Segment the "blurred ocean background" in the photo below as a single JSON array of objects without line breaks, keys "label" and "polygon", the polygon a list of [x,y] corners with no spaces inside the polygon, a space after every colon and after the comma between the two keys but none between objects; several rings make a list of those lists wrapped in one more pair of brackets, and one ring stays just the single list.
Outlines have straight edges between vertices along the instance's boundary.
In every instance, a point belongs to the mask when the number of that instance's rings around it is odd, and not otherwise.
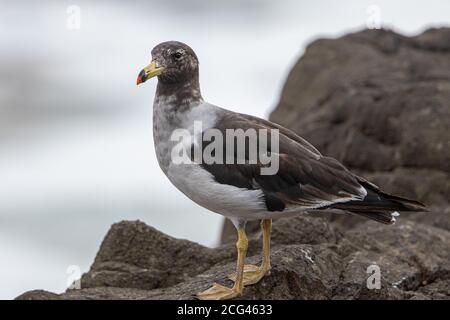
[{"label": "blurred ocean background", "polygon": [[[139,219],[174,237],[185,238],[209,246],[217,245],[223,218],[197,206],[174,188],[160,171],[153,150],[151,113],[156,80],[139,87],[135,85],[137,74],[149,61],[152,47],[165,40],[178,40],[190,44],[199,56],[203,96],[210,102],[237,111],[266,117],[275,105],[287,74],[308,43],[319,37],[335,37],[378,24],[411,36],[433,26],[450,25],[450,2],[445,0],[413,1],[285,1],[251,0],[206,1],[194,0],[160,1],[9,1],[1,0],[0,21],[0,299],[10,299],[27,290],[38,288],[59,292],[64,291],[68,282],[80,272],[87,271],[105,234],[112,223],[125,219]],[[79,28],[73,28],[73,7],[79,14]]]}]

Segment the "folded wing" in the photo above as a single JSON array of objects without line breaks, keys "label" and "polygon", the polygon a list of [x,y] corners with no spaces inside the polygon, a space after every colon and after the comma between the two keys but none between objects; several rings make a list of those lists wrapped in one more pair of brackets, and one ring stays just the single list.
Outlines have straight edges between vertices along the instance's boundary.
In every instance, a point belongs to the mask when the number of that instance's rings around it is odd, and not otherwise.
[{"label": "folded wing", "polygon": [[[253,164],[248,163],[238,164],[237,148],[224,148],[224,163],[226,156],[231,157],[235,160],[232,164],[202,164],[202,167],[212,174],[218,183],[231,185],[241,188],[261,190],[264,194],[267,211],[277,211],[319,208],[352,200],[362,200],[367,193],[363,186],[359,183],[357,178],[335,159],[323,156],[310,144],[305,140],[291,131],[275,124],[255,117],[230,112],[223,115],[219,120],[214,128],[221,131],[225,138],[227,129],[242,129],[244,132],[249,129],[261,130],[265,129],[274,134],[274,130],[278,130],[279,144],[278,153],[278,171],[272,175],[261,175],[261,169],[264,165],[260,162]],[[273,156],[274,152],[272,144],[268,143],[267,152]]]}]

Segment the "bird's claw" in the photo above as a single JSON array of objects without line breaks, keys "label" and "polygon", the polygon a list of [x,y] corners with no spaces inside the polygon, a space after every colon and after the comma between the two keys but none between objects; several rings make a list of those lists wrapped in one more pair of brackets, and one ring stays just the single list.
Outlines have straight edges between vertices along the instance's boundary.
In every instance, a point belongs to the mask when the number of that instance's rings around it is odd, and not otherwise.
[{"label": "bird's claw", "polygon": [[[264,276],[270,274],[270,269],[265,270],[261,267],[253,265],[245,265],[244,268],[243,280],[243,284],[244,286],[258,283]],[[228,276],[228,278],[234,281],[236,281],[236,277],[237,275],[238,274],[234,273]]]},{"label": "bird's claw", "polygon": [[229,288],[216,283],[214,283],[212,287],[204,291],[197,294],[196,297],[201,300],[224,300],[231,299],[237,297],[238,297],[242,294],[238,290],[233,287],[234,288]]}]

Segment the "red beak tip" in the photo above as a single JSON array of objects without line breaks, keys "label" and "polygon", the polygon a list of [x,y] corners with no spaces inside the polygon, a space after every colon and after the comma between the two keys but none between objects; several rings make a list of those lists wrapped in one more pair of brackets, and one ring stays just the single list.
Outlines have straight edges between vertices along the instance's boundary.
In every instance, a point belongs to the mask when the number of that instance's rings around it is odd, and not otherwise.
[{"label": "red beak tip", "polygon": [[142,77],[139,75],[137,79],[136,83],[138,86],[141,82],[142,84]]}]

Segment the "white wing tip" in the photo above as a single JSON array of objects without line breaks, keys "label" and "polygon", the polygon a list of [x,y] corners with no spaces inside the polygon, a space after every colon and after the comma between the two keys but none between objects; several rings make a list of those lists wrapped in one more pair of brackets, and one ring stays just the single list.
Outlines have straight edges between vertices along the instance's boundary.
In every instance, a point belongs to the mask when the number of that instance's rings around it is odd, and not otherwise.
[{"label": "white wing tip", "polygon": [[367,190],[362,186],[359,188],[361,200],[363,200],[367,195]]},{"label": "white wing tip", "polygon": [[395,223],[396,221],[396,217],[400,216],[400,214],[396,211],[395,211],[391,213],[391,223]]}]

